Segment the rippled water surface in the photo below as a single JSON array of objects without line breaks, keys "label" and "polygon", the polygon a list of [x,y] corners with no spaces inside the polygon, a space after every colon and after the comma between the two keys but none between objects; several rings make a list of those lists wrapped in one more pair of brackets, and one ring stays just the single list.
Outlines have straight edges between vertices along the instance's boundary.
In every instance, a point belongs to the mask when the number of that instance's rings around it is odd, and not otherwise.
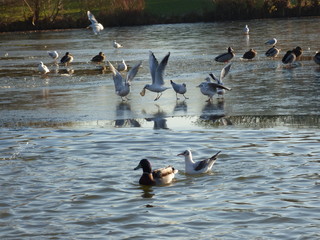
[{"label": "rippled water surface", "polygon": [[[0,43],[0,180],[0,239],[142,239],[154,236],[159,239],[320,239],[319,199],[320,195],[319,156],[320,128],[320,69],[311,58],[319,48],[319,18],[302,19],[163,25],[106,29],[100,36],[95,36],[87,29],[76,30],[1,34]],[[150,82],[147,54],[151,49],[160,60],[167,52],[171,53],[165,77],[168,87],[170,79],[187,84],[189,99],[176,101],[174,90],[167,90],[157,102],[152,101],[157,94],[147,92],[145,98],[138,95],[145,84]],[[141,60],[143,65],[133,83],[129,101],[123,102],[115,94],[110,71],[90,63],[90,59],[102,50],[115,65],[124,58],[130,67]],[[214,57],[223,52],[231,45],[236,53],[230,73],[225,80],[225,85],[232,88],[223,99],[207,103],[196,86],[211,72],[218,75],[224,64],[215,62]],[[161,187],[143,187],[137,183],[142,172],[133,170],[141,158],[148,158],[154,168],[172,165],[179,170],[174,183]],[[211,173],[189,177],[184,172],[184,159],[175,155],[190,148],[198,161],[219,151],[223,151]],[[286,51],[297,46],[303,47],[303,55],[293,68],[284,67],[280,60]],[[74,55],[75,61],[68,67],[58,65],[46,55],[48,50],[57,50],[61,56],[67,51]],[[277,59],[268,59],[263,55],[269,47],[263,43],[275,36],[282,51]],[[239,59],[250,47],[258,51],[258,56],[252,62]],[[46,76],[37,73],[37,65],[42,60],[52,71]],[[111,44],[114,39],[123,44],[124,48],[114,50]],[[251,32],[248,37],[241,34],[245,24],[249,25]]]}]

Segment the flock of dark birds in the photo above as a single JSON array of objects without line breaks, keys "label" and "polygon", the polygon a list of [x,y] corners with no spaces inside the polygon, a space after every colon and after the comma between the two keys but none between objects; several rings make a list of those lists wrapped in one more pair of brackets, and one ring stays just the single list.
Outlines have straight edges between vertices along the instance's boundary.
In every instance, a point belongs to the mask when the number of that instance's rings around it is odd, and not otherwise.
[{"label": "flock of dark birds", "polygon": [[[115,90],[116,94],[120,96],[123,101],[128,100],[127,96],[130,92],[131,83],[141,66],[142,62],[140,61],[129,70],[125,77],[119,72],[127,71],[128,69],[124,60],[115,68],[106,58],[103,52],[99,53],[90,60],[95,63],[103,63],[106,61],[113,75]],[[222,70],[218,78],[212,73],[198,86],[202,94],[208,96],[208,102],[212,101],[213,96],[217,94],[219,98],[223,96],[224,92],[232,89],[224,86],[223,80],[229,72],[232,63],[229,63],[235,55],[232,48],[228,46],[228,51],[215,57],[215,61],[224,63],[228,63]],[[146,84],[140,93],[141,96],[144,96],[147,90],[157,93],[155,101],[159,99],[164,91],[170,88],[164,85],[164,72],[170,56],[170,52],[159,62],[156,58],[153,52],[149,51],[149,67],[152,81],[151,84]],[[161,169],[153,170],[150,163],[147,159],[142,159],[136,169],[143,168],[143,173],[139,181],[140,184],[147,185],[161,185],[168,184],[173,180],[174,176],[178,171],[170,166]],[[196,162],[193,161],[191,151],[187,150],[180,154],[185,157],[185,173],[190,174],[206,173],[210,171],[220,152],[210,158]],[[303,52],[301,47],[297,47],[286,52],[282,59],[282,63],[291,66],[296,60],[300,58]],[[265,52],[265,57],[276,58],[281,51],[276,47],[277,39],[273,38],[264,43],[273,46]],[[94,34],[100,34],[98,33],[105,28],[98,22],[90,11],[87,11],[88,18],[91,22],[90,28],[92,28]],[[176,98],[179,99],[178,94],[181,94],[186,99],[185,94],[187,90],[185,83],[179,84],[172,81],[170,81],[172,87],[176,93]],[[253,48],[243,54],[242,59],[251,60],[256,57],[257,53]],[[73,57],[68,51],[60,60],[60,63],[67,65],[73,61]],[[41,73],[45,74],[50,71],[41,61],[37,68]],[[313,58],[315,63],[320,64],[320,52],[317,52]],[[59,55],[56,51],[47,53],[54,59],[58,59]],[[114,48],[119,48],[124,47],[115,41],[113,43]],[[249,29],[247,24],[244,29],[244,34],[249,34]]]}]

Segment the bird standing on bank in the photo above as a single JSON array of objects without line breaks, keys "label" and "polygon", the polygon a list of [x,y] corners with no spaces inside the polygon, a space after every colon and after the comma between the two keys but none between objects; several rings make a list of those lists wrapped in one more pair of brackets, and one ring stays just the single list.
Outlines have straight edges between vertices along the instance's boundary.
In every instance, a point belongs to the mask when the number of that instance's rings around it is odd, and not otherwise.
[{"label": "bird standing on bank", "polygon": [[158,61],[154,55],[152,51],[150,51],[149,56],[149,66],[152,79],[152,84],[146,84],[140,93],[141,96],[144,96],[145,94],[146,89],[150,91],[155,92],[157,93],[157,97],[153,100],[156,101],[161,97],[163,91],[164,91],[170,88],[169,87],[165,87],[164,84],[164,75],[165,69],[167,65],[170,54],[170,52],[165,56],[159,64]]},{"label": "bird standing on bank", "polygon": [[216,154],[209,158],[201,161],[194,162],[193,157],[192,159],[192,154],[190,150],[185,150],[185,151],[177,155],[178,156],[184,156],[185,158],[185,172],[188,174],[197,174],[206,173],[211,170],[213,166],[216,161],[218,156],[221,152],[222,151],[217,152]]}]

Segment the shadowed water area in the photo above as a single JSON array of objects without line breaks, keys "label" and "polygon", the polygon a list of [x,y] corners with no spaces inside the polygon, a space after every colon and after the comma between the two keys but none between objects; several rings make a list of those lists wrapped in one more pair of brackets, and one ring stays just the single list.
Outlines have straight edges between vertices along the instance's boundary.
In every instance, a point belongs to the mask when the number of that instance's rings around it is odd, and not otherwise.
[{"label": "shadowed water area", "polygon": [[[162,25],[114,28],[106,29],[97,37],[88,29],[74,30],[1,34],[0,43],[0,217],[0,239],[143,239],[149,236],[161,239],[319,239],[320,179],[319,175],[320,151],[320,67],[312,59],[319,47],[320,18],[301,19]],[[166,90],[158,101],[153,101],[157,94],[147,91],[144,97],[139,94],[145,84],[151,83],[148,59],[150,49],[160,61],[169,51],[171,53],[165,75],[166,86],[170,86],[169,80],[187,84],[187,100],[177,100],[173,89]],[[89,61],[101,50],[115,66],[124,59],[130,68],[142,60],[142,66],[133,82],[128,102],[115,95],[111,71],[102,64],[94,64]],[[212,72],[218,76],[225,64],[213,61],[216,56],[226,51],[227,46],[232,46],[236,54],[229,74],[223,82],[233,90],[226,93],[225,98],[208,103],[197,87]],[[155,169],[172,164],[179,171],[174,182],[168,186],[146,187],[137,184],[142,171],[132,171],[142,158],[148,158]],[[184,159],[176,155],[189,148],[197,161],[214,155],[218,151],[222,151],[211,173],[192,176],[184,173]],[[303,48],[303,54],[293,67],[284,66],[281,61],[283,54],[297,46]],[[270,47],[263,42],[276,37],[281,51],[276,59],[266,58],[264,54]],[[57,63],[68,50],[75,58],[68,67]],[[239,59],[252,47],[259,53],[252,61]],[[41,60],[50,68],[50,74],[39,74],[37,66]],[[60,56],[57,61],[51,59],[46,52],[57,50]],[[125,46],[119,49],[112,48],[113,39]],[[243,35],[244,24],[249,24],[250,35]]]}]

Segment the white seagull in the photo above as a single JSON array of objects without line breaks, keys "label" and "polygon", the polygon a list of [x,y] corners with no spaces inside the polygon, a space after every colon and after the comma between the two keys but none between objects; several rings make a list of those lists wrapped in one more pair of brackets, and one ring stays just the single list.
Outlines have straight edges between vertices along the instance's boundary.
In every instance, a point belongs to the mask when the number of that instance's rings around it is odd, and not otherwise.
[{"label": "white seagull", "polygon": [[123,101],[125,100],[129,100],[126,96],[130,93],[131,81],[133,80],[137,73],[139,68],[142,63],[141,61],[133,67],[130,70],[127,75],[125,79],[122,76],[113,66],[109,61],[107,62],[113,74],[113,77],[115,89],[116,94],[120,96]]},{"label": "white seagull", "polygon": [[213,168],[212,167],[216,161],[218,156],[221,152],[222,151],[217,152],[216,154],[209,158],[201,161],[194,162],[192,156],[192,154],[190,150],[185,150],[185,151],[177,155],[178,156],[185,156],[185,170],[186,174],[198,174],[205,173],[211,170]]},{"label": "white seagull", "polygon": [[176,99],[179,100],[178,93],[181,94],[182,94],[185,99],[189,99],[183,94],[185,94],[187,90],[186,88],[186,84],[184,83],[180,84],[176,83],[171,80],[170,81],[170,82],[173,88],[176,93]]},{"label": "white seagull", "polygon": [[165,56],[159,64],[152,51],[150,51],[149,56],[149,66],[152,79],[152,84],[146,84],[143,89],[140,93],[141,96],[144,96],[145,94],[146,89],[153,92],[157,92],[157,96],[154,100],[154,101],[158,100],[161,96],[163,91],[164,91],[170,88],[169,87],[165,87],[164,84],[164,78],[163,80],[165,69],[167,65],[170,54],[170,52]]},{"label": "white seagull", "polygon": [[275,38],[271,39],[265,42],[266,45],[276,45],[277,41],[277,40],[278,39]]},{"label": "white seagull", "polygon": [[122,48],[123,46],[119,43],[115,41],[117,40],[114,40],[113,43],[113,47],[116,48]]},{"label": "white seagull", "polygon": [[49,51],[47,52],[49,56],[56,60],[59,56],[58,52],[56,51]]},{"label": "white seagull", "polygon": [[244,30],[243,28],[244,34],[248,35],[249,33],[249,29],[248,25],[245,25]]},{"label": "white seagull", "polygon": [[[222,69],[220,73],[220,77],[218,78],[212,73],[209,74],[213,80],[215,80],[218,84],[223,86],[224,85],[223,80],[228,73],[229,73],[232,63],[227,64],[223,69]],[[223,96],[225,92],[226,91],[222,88],[217,88],[217,94],[222,97],[223,97]]]},{"label": "white seagull", "polygon": [[98,22],[94,16],[90,11],[87,11],[87,14],[89,21],[92,23],[86,28],[90,28],[91,27],[93,32],[94,32],[95,35],[99,34],[101,30],[102,31],[104,29],[103,25]]},{"label": "white seagull", "polygon": [[127,66],[124,60],[122,60],[122,61],[119,65],[118,63],[117,70],[120,71],[126,71],[127,70]]},{"label": "white seagull", "polygon": [[49,72],[50,72],[47,66],[42,63],[44,62],[40,61],[39,65],[38,63],[38,68],[39,72],[43,73],[44,74],[48,73]]}]

